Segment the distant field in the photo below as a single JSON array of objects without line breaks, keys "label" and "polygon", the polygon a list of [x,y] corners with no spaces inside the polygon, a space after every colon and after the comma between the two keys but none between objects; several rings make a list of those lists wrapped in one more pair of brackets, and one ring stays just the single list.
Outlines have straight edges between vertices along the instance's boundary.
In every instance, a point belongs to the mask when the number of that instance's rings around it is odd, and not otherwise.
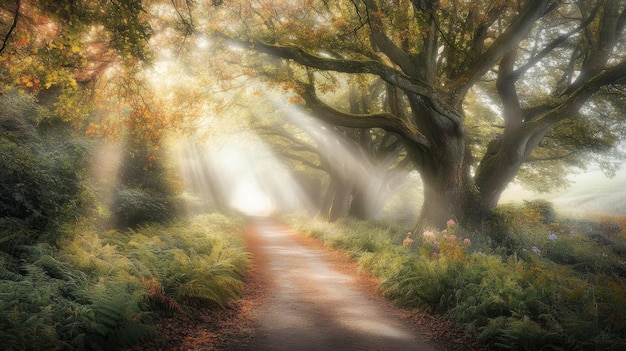
[{"label": "distant field", "polygon": [[621,169],[614,178],[607,178],[602,172],[598,171],[583,174],[576,176],[574,185],[564,190],[553,193],[548,193],[540,194],[524,190],[517,186],[513,186],[504,193],[502,199],[502,203],[536,199],[541,198],[553,202],[555,206],[558,210],[566,213],[575,214],[621,216],[626,216],[626,169]]}]

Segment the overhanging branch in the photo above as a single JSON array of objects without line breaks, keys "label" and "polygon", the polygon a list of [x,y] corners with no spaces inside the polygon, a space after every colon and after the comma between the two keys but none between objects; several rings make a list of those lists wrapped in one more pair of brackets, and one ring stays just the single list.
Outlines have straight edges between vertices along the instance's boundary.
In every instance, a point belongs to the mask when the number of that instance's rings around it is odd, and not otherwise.
[{"label": "overhanging branch", "polygon": [[518,15],[509,26],[495,41],[490,47],[471,64],[471,68],[455,78],[456,90],[462,90],[467,89],[486,72],[498,62],[501,58],[509,53],[516,48],[521,41],[526,38],[528,33],[536,21],[550,11],[553,7],[553,1],[539,0],[528,0]]},{"label": "overhanging branch", "polygon": [[18,21],[21,2],[21,0],[17,0],[16,3],[16,10],[15,8],[12,24],[4,38],[3,43],[1,48],[0,46],[0,54],[3,54],[2,53],[6,47],[11,36],[17,25]]},{"label": "overhanging branch", "polygon": [[459,112],[442,102],[433,88],[424,81],[410,77],[404,73],[376,60],[368,59],[341,59],[324,57],[313,54],[297,46],[293,45],[270,44],[262,41],[249,41],[234,39],[222,34],[218,33],[216,35],[224,39],[246,47],[254,51],[285,59],[294,61],[301,65],[317,69],[352,74],[370,74],[378,76],[383,80],[401,89],[406,93],[419,96],[429,103],[433,109],[456,124],[462,124],[462,118]]},{"label": "overhanging branch", "polygon": [[413,126],[407,123],[393,114],[384,112],[367,114],[354,114],[341,111],[329,106],[318,98],[312,85],[303,85],[304,89],[301,95],[305,101],[308,108],[315,113],[317,117],[331,124],[344,127],[355,128],[380,128],[399,135],[404,138],[409,140],[416,144],[428,147],[429,143],[426,138]]}]

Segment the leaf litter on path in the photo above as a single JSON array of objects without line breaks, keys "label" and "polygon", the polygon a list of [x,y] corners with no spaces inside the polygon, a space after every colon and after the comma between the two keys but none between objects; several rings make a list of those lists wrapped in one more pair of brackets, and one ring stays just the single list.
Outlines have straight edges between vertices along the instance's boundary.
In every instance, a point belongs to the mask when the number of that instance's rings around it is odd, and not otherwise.
[{"label": "leaf litter on path", "polygon": [[377,278],[358,268],[358,264],[344,251],[328,248],[321,243],[274,221],[258,219],[249,226],[246,235],[247,246],[252,256],[252,264],[246,278],[243,298],[218,309],[198,303],[193,306],[192,314],[187,316],[177,315],[159,322],[157,336],[137,346],[131,350],[230,350],[234,351],[289,350],[458,350],[478,351],[482,349],[472,336],[441,316],[397,308],[389,301],[381,296],[377,288]]}]

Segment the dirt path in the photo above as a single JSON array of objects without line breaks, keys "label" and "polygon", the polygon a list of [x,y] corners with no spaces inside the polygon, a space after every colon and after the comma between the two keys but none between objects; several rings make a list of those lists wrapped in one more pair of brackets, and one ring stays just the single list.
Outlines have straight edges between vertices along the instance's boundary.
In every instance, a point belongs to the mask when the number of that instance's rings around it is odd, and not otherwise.
[{"label": "dirt path", "polygon": [[254,224],[255,232],[250,239],[257,260],[261,262],[257,274],[261,274],[266,287],[265,296],[257,301],[251,317],[254,335],[247,345],[236,348],[242,350],[438,350],[419,336],[424,334],[416,324],[411,323],[385,300],[366,290],[353,274],[348,274],[334,264],[327,250],[305,242],[293,230],[269,220],[257,220]]},{"label": "dirt path", "polygon": [[407,311],[396,308],[376,291],[376,278],[358,270],[357,263],[342,251],[329,249],[320,243],[273,221],[256,220],[247,228],[246,241],[253,258],[247,279],[243,299],[230,303],[223,309],[216,309],[199,302],[190,301],[191,314],[175,314],[158,322],[156,335],[126,350],[131,351],[169,350],[174,351],[249,351],[314,350],[319,351],[390,350],[482,351],[474,338],[439,316]]}]

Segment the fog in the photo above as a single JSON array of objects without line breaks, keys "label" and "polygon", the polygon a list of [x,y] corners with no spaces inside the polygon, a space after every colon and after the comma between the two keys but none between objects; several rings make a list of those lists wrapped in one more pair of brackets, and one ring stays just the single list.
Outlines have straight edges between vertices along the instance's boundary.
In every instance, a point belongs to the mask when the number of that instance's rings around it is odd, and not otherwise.
[{"label": "fog", "polygon": [[552,192],[539,193],[526,190],[517,184],[512,184],[503,194],[500,203],[520,202],[537,199],[544,199],[553,203],[556,209],[566,214],[573,215],[598,215],[621,216],[626,215],[626,168],[622,167],[613,178],[608,178],[601,170],[594,170],[579,174],[573,174],[567,177],[573,181],[568,188]]}]

